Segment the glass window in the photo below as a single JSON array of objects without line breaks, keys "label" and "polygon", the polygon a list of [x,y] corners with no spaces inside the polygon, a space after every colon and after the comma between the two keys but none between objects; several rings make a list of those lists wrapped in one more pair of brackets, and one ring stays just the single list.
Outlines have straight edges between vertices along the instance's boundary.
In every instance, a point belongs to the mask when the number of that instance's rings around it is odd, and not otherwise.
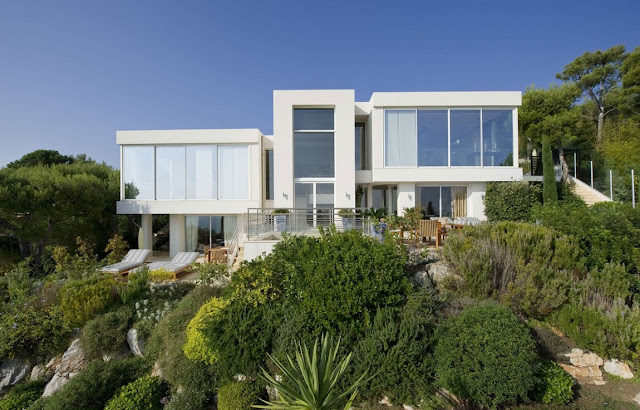
[{"label": "glass window", "polygon": [[189,146],[186,148],[187,162],[187,199],[217,199],[217,148],[214,144],[209,146]]},{"label": "glass window", "polygon": [[365,132],[365,123],[355,123],[355,170],[365,170],[366,168]]},{"label": "glass window", "polygon": [[316,216],[317,224],[328,226],[333,222],[333,212],[332,208],[334,208],[334,183],[316,183],[316,212]]},{"label": "glass window", "polygon": [[381,187],[373,187],[372,192],[372,207],[375,209],[384,208],[388,209],[387,204],[387,186]]},{"label": "glass window", "polygon": [[448,110],[417,110],[417,116],[418,138],[418,166],[448,166]]},{"label": "glass window", "polygon": [[232,146],[218,145],[218,199],[249,199],[249,151],[248,146]]},{"label": "glass window", "polygon": [[335,177],[334,143],[334,133],[322,133],[294,132],[294,178],[315,177]]},{"label": "glass window", "polygon": [[480,110],[450,110],[451,124],[451,136],[450,140],[451,144],[451,166],[481,166],[480,119]]},{"label": "glass window", "polygon": [[203,215],[185,216],[185,249],[190,252],[196,251],[202,253],[211,248],[228,245],[232,235],[234,234],[237,224],[237,215],[214,216]]},{"label": "glass window", "polygon": [[416,110],[385,110],[385,166],[417,166],[416,153],[417,149],[416,132]]},{"label": "glass window", "polygon": [[419,200],[418,202],[424,209],[423,213],[426,218],[436,217],[440,217],[440,187],[418,187],[419,194]]},{"label": "glass window", "polygon": [[123,146],[123,175],[125,199],[132,199],[153,200],[155,196],[154,189],[154,146]]},{"label": "glass window", "polygon": [[294,130],[334,130],[334,109],[330,108],[296,108],[294,111]]},{"label": "glass window", "polygon": [[174,147],[160,146],[156,148],[156,199],[185,199],[185,147]]},{"label": "glass window", "polygon": [[467,214],[467,189],[463,186],[432,186],[428,187],[416,187],[417,203],[423,207],[423,214],[425,218],[440,217],[448,217],[454,219],[458,217],[465,217]]},{"label": "glass window", "polygon": [[273,164],[274,156],[274,150],[266,150],[265,161],[265,199],[270,200],[274,200],[274,162]]},{"label": "glass window", "polygon": [[513,110],[483,110],[482,116],[483,120],[483,143],[484,147],[483,160],[484,166],[513,166]]}]

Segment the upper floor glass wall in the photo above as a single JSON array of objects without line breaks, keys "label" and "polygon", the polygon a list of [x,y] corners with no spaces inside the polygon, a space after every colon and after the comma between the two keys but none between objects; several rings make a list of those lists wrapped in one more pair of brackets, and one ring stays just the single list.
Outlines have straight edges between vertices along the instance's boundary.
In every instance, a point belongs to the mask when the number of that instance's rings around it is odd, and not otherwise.
[{"label": "upper floor glass wall", "polygon": [[297,108],[293,110],[294,120],[294,178],[320,178],[335,177],[334,116],[334,110],[322,108]]},{"label": "upper floor glass wall", "polygon": [[385,166],[394,167],[437,166],[513,166],[513,110],[482,109],[389,109],[385,111]]},{"label": "upper floor glass wall", "polygon": [[366,147],[365,124],[363,123],[355,123],[355,170],[366,170]]},{"label": "upper floor glass wall", "polygon": [[159,200],[212,199],[249,199],[249,145],[191,145],[187,146],[123,146],[123,167],[124,199]]}]

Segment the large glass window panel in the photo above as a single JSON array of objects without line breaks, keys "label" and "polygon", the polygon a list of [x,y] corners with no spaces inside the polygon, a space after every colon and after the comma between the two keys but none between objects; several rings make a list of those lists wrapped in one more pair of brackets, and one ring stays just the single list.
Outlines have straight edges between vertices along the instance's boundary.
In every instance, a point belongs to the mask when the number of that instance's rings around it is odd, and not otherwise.
[{"label": "large glass window panel", "polygon": [[249,150],[248,146],[232,146],[218,145],[218,199],[249,199]]},{"label": "large glass window panel", "polygon": [[416,114],[416,110],[385,110],[385,166],[417,166],[417,161]]},{"label": "large glass window panel", "polygon": [[453,204],[452,187],[446,186],[442,186],[440,192],[441,198],[440,203],[441,201],[440,217],[446,217],[453,218]]},{"label": "large glass window panel", "polygon": [[316,183],[316,191],[315,195],[316,205],[316,216],[317,224],[327,226],[333,223],[333,213],[332,209],[334,206],[334,183]]},{"label": "large glass window panel", "polygon": [[387,186],[381,187],[373,187],[372,192],[372,207],[375,209],[384,208],[388,209],[387,198]]},{"label": "large glass window panel", "polygon": [[265,175],[266,173],[265,182],[265,199],[270,200],[274,199],[274,150],[266,150],[265,161]]},{"label": "large glass window panel", "polygon": [[448,166],[448,110],[417,110],[417,116],[418,138],[418,166]]},{"label": "large glass window panel", "polygon": [[334,143],[334,133],[318,133],[294,132],[294,178],[317,177],[335,177]]},{"label": "large glass window panel", "polygon": [[217,199],[217,147],[214,145],[202,146],[189,146],[186,148],[187,162],[187,199]]},{"label": "large glass window panel", "polygon": [[211,239],[212,234],[211,227],[211,220],[210,216],[185,216],[185,233],[186,237],[185,244],[186,251],[192,252],[197,251],[202,253],[211,247]]},{"label": "large glass window panel", "polygon": [[123,164],[122,168],[124,185],[124,199],[131,199],[154,200],[154,146],[123,146]]},{"label": "large glass window panel", "polygon": [[366,169],[366,161],[365,138],[365,125],[362,123],[355,123],[355,170],[362,170]]},{"label": "large glass window panel", "polygon": [[481,151],[480,120],[480,110],[450,110],[451,124],[451,143],[450,147],[451,151],[451,166],[481,166]]},{"label": "large glass window panel", "polygon": [[156,199],[185,199],[185,147],[172,147],[160,146],[156,148]]},{"label": "large glass window panel", "polygon": [[418,187],[419,197],[419,204],[424,208],[423,213],[426,218],[435,217],[440,217],[440,187]]},{"label": "large glass window panel", "polygon": [[295,226],[301,227],[306,226],[313,226],[313,183],[295,183],[294,190],[294,207],[297,209],[307,209],[308,213],[298,211],[294,215],[295,219]]},{"label": "large glass window panel", "polygon": [[483,145],[484,147],[483,160],[483,166],[509,166],[513,165],[513,110],[483,110],[482,114],[483,122]]},{"label": "large glass window panel", "polygon": [[294,130],[334,130],[334,109],[330,108],[296,108],[294,111]]}]

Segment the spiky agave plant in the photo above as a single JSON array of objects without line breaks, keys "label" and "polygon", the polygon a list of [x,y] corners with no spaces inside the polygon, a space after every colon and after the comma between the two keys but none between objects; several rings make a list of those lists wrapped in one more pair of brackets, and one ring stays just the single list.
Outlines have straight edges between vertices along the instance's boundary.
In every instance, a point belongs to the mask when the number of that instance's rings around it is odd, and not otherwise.
[{"label": "spiky agave plant", "polygon": [[317,338],[310,352],[305,343],[297,346],[295,360],[287,354],[285,364],[269,354],[269,356],[283,376],[282,381],[278,381],[264,369],[262,369],[263,379],[271,386],[277,389],[279,399],[273,402],[264,401],[265,405],[255,405],[256,408],[290,410],[334,410],[344,406],[345,410],[350,408],[357,395],[359,389],[365,381],[366,373],[361,376],[348,388],[340,391],[337,384],[345,372],[351,360],[351,352],[341,360],[337,357],[340,344],[340,338],[335,342],[328,334],[324,334],[321,338],[319,350]]}]

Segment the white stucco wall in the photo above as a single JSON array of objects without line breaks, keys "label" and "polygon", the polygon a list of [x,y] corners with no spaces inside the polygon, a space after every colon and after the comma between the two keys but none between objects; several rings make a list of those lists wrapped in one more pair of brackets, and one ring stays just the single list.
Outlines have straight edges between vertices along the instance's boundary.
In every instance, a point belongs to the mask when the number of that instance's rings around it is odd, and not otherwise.
[{"label": "white stucco wall", "polygon": [[355,109],[354,90],[274,90],[274,99],[274,175],[275,207],[290,208],[294,206],[293,132],[293,109],[300,107],[334,108],[335,162],[334,206],[338,208],[345,207],[353,207],[355,203],[355,154],[354,135]]}]

